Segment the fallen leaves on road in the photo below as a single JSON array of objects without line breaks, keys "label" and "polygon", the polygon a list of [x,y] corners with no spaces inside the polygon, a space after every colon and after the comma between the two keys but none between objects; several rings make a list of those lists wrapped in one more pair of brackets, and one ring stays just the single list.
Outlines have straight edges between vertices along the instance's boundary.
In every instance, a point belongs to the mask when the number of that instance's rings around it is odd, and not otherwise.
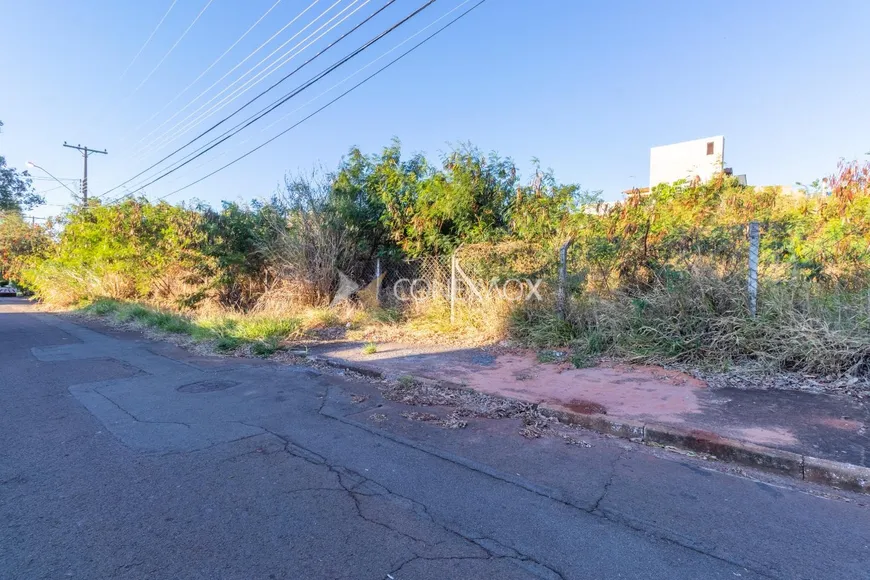
[{"label": "fallen leaves on road", "polygon": [[572,431],[573,427],[561,423],[558,418],[545,415],[540,412],[537,405],[483,394],[468,389],[454,388],[429,384],[425,384],[410,377],[401,377],[398,381],[385,384],[379,388],[386,399],[406,405],[422,407],[454,407],[453,412],[443,418],[431,412],[413,411],[405,411],[400,415],[409,420],[428,423],[451,429],[461,429],[467,427],[469,418],[502,419],[519,419],[524,423],[518,434],[529,439],[536,439],[546,435],[560,437],[566,444],[584,447],[592,447],[589,443],[575,438],[563,430]]}]

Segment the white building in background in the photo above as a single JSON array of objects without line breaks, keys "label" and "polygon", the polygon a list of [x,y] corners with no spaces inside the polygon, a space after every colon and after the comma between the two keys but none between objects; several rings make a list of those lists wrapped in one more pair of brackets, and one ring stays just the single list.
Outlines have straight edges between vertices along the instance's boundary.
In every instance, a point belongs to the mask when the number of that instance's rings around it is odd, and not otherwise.
[{"label": "white building in background", "polygon": [[[717,174],[734,175],[732,169],[724,164],[724,136],[717,136],[650,148],[650,170],[649,187],[637,187],[621,192],[626,195],[647,195],[656,185],[684,180],[690,184],[707,182]],[[803,196],[808,194],[804,189],[790,185],[780,185],[764,186],[754,185],[755,190],[761,192],[768,187],[778,188],[780,194],[786,196]],[[747,186],[747,175],[742,174],[734,176],[739,184]],[[601,213],[600,208],[586,208],[587,213]]]},{"label": "white building in background", "polygon": [[724,171],[724,136],[711,137],[651,148],[650,153],[650,175],[649,184],[650,188],[662,183],[670,183],[680,180],[707,182],[716,174]]}]

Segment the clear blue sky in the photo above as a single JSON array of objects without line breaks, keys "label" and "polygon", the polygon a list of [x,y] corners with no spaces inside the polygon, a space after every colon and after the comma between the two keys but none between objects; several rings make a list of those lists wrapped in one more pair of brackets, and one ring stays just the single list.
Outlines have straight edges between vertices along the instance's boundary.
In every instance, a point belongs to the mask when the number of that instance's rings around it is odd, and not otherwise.
[{"label": "clear blue sky", "polygon": [[[488,0],[483,6],[384,74],[243,162],[170,200],[248,199],[270,195],[287,170],[307,169],[318,162],[331,169],[352,144],[374,153],[397,135],[408,153],[421,150],[431,157],[463,140],[514,158],[527,176],[533,156],[555,170],[557,177],[617,199],[620,191],[647,181],[649,147],[712,135],[726,135],[726,163],[758,184],[806,182],[830,173],[840,157],[855,158],[870,150],[870,78],[867,61],[867,23],[870,19],[870,2],[800,1],[678,2]],[[145,122],[190,83],[277,0],[216,0],[146,83],[136,90],[208,0],[180,0],[126,75],[121,74],[169,7],[171,0],[120,1],[116,0],[0,0],[2,72],[0,89],[1,153],[19,169],[30,159],[61,177],[79,177],[81,156],[60,146],[64,140],[110,150],[108,156],[93,156],[90,166],[90,193],[95,196],[144,168],[156,157],[136,158],[136,142],[219,78],[314,0],[282,0],[243,41],[182,97],[152,121]],[[431,8],[340,70],[225,145],[147,190],[152,199],[186,184],[284,128],[338,92],[327,95],[264,132],[261,128],[296,108],[463,1],[438,0]],[[336,0],[321,0],[292,26],[165,129],[169,128],[330,6]],[[399,0],[376,21],[334,49],[354,47],[422,2]],[[383,2],[374,0],[290,63],[286,72]],[[282,86],[291,89],[337,57],[336,51],[330,59],[316,61]],[[221,112],[228,112],[281,75],[279,71]],[[52,204],[66,203],[69,193],[59,189],[46,194]],[[326,16],[277,54],[291,47],[330,17]],[[33,213],[46,216],[60,209],[47,206]],[[353,0],[341,0],[332,15]],[[55,185],[37,182],[41,190]]]}]

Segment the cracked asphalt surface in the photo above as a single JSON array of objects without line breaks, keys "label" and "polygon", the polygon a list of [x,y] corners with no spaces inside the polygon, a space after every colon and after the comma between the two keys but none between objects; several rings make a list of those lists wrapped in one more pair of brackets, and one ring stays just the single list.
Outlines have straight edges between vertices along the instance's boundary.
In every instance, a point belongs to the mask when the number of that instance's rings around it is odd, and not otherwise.
[{"label": "cracked asphalt surface", "polygon": [[0,578],[170,578],[237,579],[330,578],[870,578],[870,509],[865,498],[788,482],[732,473],[730,468],[580,431],[576,435],[592,446],[568,445],[556,436],[527,440],[519,436],[519,421],[471,418],[466,429],[453,430],[401,417],[411,409],[444,414],[438,408],[413,408],[382,399],[376,384],[304,367],[255,360],[202,357],[133,333],[80,324],[34,311],[25,301],[0,302]]}]

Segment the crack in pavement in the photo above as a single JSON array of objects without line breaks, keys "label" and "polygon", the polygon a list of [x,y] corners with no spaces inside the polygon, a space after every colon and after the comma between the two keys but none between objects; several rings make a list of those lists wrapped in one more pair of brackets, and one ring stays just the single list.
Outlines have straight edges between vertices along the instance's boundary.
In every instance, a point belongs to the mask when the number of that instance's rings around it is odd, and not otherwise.
[{"label": "crack in pavement", "polygon": [[[385,486],[347,467],[333,464],[321,455],[293,441],[288,437],[275,432],[263,426],[239,421],[241,424],[262,429],[285,444],[284,451],[290,455],[301,459],[314,465],[324,467],[336,476],[336,480],[341,489],[324,487],[317,487],[300,491],[343,491],[352,499],[357,516],[368,523],[376,525],[416,543],[434,547],[438,545],[382,522],[365,514],[358,496],[371,497],[378,496],[399,498],[419,507],[419,512],[426,516],[427,520],[444,531],[481,549],[487,555],[476,557],[467,556],[445,557],[424,556],[411,549],[414,556],[399,566],[397,570],[408,563],[418,559],[428,560],[471,559],[507,559],[526,564],[530,563],[547,571],[547,576],[564,580],[565,576],[553,567],[515,549],[493,539],[465,534],[435,519],[425,504],[414,499],[392,491]],[[488,540],[512,551],[513,555],[496,554],[491,548],[484,544],[484,540]],[[356,489],[365,484],[371,484],[382,489],[385,493],[365,493]],[[351,485],[345,482],[345,478],[352,478],[357,481]],[[538,570],[537,575],[544,577]]]},{"label": "crack in pavement", "polygon": [[[242,441],[253,438],[262,436],[266,434],[265,432],[256,433],[249,435],[245,435],[237,438],[224,441],[220,441],[206,446],[190,450],[173,450],[164,452],[152,453],[151,455],[158,457],[168,457],[178,455],[185,455],[194,452],[203,452],[225,445]],[[251,454],[256,452],[246,452],[234,457],[239,457]],[[226,461],[233,458],[232,457],[223,460]]]},{"label": "crack in pavement", "polygon": [[623,447],[611,463],[610,468],[610,473],[607,480],[604,485],[601,495],[599,496],[590,510],[589,513],[600,513],[603,515],[605,514],[599,510],[601,504],[608,494],[610,488],[613,484],[616,476],[617,469],[617,465],[622,459],[624,457],[628,450]]},{"label": "crack in pavement", "polygon": [[592,515],[603,518],[613,523],[624,526],[634,531],[651,535],[661,540],[670,542],[705,556],[717,559],[730,564],[743,567],[766,578],[778,578],[757,568],[761,564],[755,563],[753,568],[749,568],[746,564],[738,563],[712,553],[715,548],[704,549],[685,541],[680,541],[666,535],[660,531],[622,517],[618,512],[612,512],[601,508],[601,505],[606,498],[611,487],[615,482],[620,461],[631,451],[624,446],[611,463],[609,476],[603,487],[602,493],[588,512]]},{"label": "crack in pavement", "polygon": [[440,458],[507,484],[519,487],[545,498],[590,515],[601,518],[612,523],[655,538],[667,543],[686,549],[729,565],[742,568],[765,578],[777,578],[765,570],[715,554],[709,551],[668,535],[661,531],[629,522],[612,512],[601,510],[600,505],[605,498],[610,488],[615,482],[617,465],[631,450],[624,447],[612,464],[612,472],[605,485],[601,495],[590,508],[578,505],[563,497],[561,493],[538,486],[524,480],[506,476],[495,470],[468,460],[417,443],[359,422],[347,419],[340,415],[334,415],[321,411],[324,417],[364,430],[375,435]]},{"label": "crack in pavement", "polygon": [[[262,431],[232,440],[219,442],[197,451],[269,433],[284,443],[283,451],[313,464],[324,466],[335,475],[338,485],[352,499],[358,518],[406,538],[416,544],[428,544],[425,540],[367,515],[360,497],[383,495],[399,498],[415,506],[414,512],[424,515],[430,522],[443,530],[476,546],[491,558],[504,558],[535,565],[560,579],[565,576],[554,568],[494,539],[465,534],[436,519],[425,504],[392,491],[383,485],[346,467],[329,463],[326,458],[283,436],[259,425],[235,421],[239,424]],[[332,414],[325,409],[332,392],[341,386],[325,385],[317,411],[317,415],[349,425],[414,449],[443,459],[510,485],[519,487],[547,499],[638,532],[654,536],[664,541],[731,565],[749,569],[762,576],[771,577],[766,573],[692,545],[663,533],[623,519],[617,514],[600,508],[616,481],[618,465],[630,450],[623,448],[612,462],[609,475],[600,495],[592,506],[576,505],[559,491],[542,488],[524,480],[505,476],[493,469],[447,453],[431,449],[385,431],[351,420],[350,416],[372,411],[375,407],[355,411],[346,416]],[[149,424],[182,425],[190,429],[192,424],[176,421],[150,421],[141,419],[120,405],[98,389],[93,387],[92,391],[137,423]],[[195,366],[145,348],[147,354],[180,363],[191,368]],[[291,494],[307,491],[340,491],[335,488],[322,488],[291,490]],[[496,544],[514,553],[509,555],[499,554],[493,551],[491,544]],[[441,559],[418,554],[411,550],[416,555],[402,564],[398,569],[417,559]],[[367,485],[379,487],[383,492],[377,493],[360,489]],[[122,358],[124,364],[132,364]]]}]

